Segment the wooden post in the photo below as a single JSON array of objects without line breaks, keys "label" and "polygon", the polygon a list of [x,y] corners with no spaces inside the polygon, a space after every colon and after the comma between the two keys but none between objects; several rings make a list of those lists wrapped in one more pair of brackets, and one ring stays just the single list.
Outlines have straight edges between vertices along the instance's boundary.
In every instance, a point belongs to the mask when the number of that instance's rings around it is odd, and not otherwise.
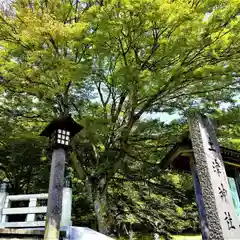
[{"label": "wooden post", "polygon": [[61,226],[71,226],[72,224],[71,218],[72,206],[72,188],[68,187],[64,187],[63,190],[63,194],[62,211],[61,222]]},{"label": "wooden post", "polygon": [[[29,207],[36,207],[37,205],[37,198],[30,198],[29,203]],[[30,213],[32,214],[27,214],[27,222],[34,222],[35,220],[35,213]]]},{"label": "wooden post", "polygon": [[189,126],[192,145],[196,164],[196,173],[198,177],[202,194],[202,199],[205,211],[208,230],[207,240],[237,240],[240,236],[240,224],[235,211],[231,194],[224,165],[214,129],[209,119],[202,115],[195,114],[189,117]]},{"label": "wooden post", "polygon": [[0,224],[2,220],[2,211],[4,207],[6,198],[8,194],[7,191],[7,183],[4,183],[0,184]]},{"label": "wooden post", "polygon": [[64,172],[66,156],[65,150],[61,148],[53,150],[51,169],[49,187],[48,200],[47,213],[44,239],[47,240],[58,240],[60,235],[60,226],[62,207],[62,199],[64,180]]}]

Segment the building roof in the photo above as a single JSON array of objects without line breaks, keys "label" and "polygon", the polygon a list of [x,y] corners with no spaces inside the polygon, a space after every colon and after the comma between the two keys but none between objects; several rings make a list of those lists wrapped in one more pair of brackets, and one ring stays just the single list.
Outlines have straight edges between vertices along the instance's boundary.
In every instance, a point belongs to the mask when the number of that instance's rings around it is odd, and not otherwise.
[{"label": "building roof", "polygon": [[[161,167],[166,168],[171,167],[177,170],[190,171],[189,160],[189,159],[193,153],[192,144],[190,138],[185,136],[182,140],[182,141],[176,144],[167,154],[161,162]],[[240,152],[238,151],[220,146],[220,149],[222,157],[224,162],[230,164],[239,164],[240,166]]]}]

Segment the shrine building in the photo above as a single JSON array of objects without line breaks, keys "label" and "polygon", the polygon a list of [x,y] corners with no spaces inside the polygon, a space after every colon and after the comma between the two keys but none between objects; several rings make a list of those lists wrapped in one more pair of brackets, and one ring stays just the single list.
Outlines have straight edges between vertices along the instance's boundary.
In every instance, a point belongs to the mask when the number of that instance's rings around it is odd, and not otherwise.
[{"label": "shrine building", "polygon": [[[182,141],[176,144],[168,153],[161,162],[161,166],[165,169],[172,169],[176,170],[180,172],[186,172],[192,174],[195,191],[196,198],[198,198],[199,192],[198,188],[199,184],[198,178],[196,176],[196,172],[193,166],[195,165],[195,161],[192,146],[191,139],[188,137],[184,137]],[[227,178],[233,201],[235,210],[237,215],[240,221],[240,152],[238,151],[220,146],[220,150],[227,176]],[[212,166],[216,172],[220,171],[220,167],[217,162]]]}]

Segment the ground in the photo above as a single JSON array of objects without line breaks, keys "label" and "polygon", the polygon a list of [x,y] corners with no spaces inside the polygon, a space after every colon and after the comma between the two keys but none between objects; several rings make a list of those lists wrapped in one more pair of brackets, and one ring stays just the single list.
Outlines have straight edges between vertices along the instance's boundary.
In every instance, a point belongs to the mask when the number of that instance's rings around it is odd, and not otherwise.
[{"label": "ground", "polygon": [[200,235],[196,236],[185,236],[182,235],[178,236],[174,236],[173,240],[201,240],[202,238]]}]

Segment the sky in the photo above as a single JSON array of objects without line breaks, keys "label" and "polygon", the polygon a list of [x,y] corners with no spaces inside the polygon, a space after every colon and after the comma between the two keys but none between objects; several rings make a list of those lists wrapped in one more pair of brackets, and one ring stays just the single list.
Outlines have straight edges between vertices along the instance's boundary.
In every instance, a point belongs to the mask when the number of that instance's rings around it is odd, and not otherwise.
[{"label": "sky", "polygon": [[176,119],[179,119],[181,117],[178,113],[172,114],[171,115],[167,113],[147,113],[143,114],[142,120],[143,119],[157,119],[161,121],[166,123],[170,123],[172,121]]},{"label": "sky", "polygon": [[[173,114],[163,113],[146,113],[143,115],[143,119],[157,119],[166,123],[169,123],[174,120],[179,119],[182,117],[177,112]],[[224,110],[231,106],[231,104],[229,103],[223,103],[221,104],[220,105],[220,109]],[[236,104],[239,105],[240,105],[240,94],[233,98],[236,100]]]}]

